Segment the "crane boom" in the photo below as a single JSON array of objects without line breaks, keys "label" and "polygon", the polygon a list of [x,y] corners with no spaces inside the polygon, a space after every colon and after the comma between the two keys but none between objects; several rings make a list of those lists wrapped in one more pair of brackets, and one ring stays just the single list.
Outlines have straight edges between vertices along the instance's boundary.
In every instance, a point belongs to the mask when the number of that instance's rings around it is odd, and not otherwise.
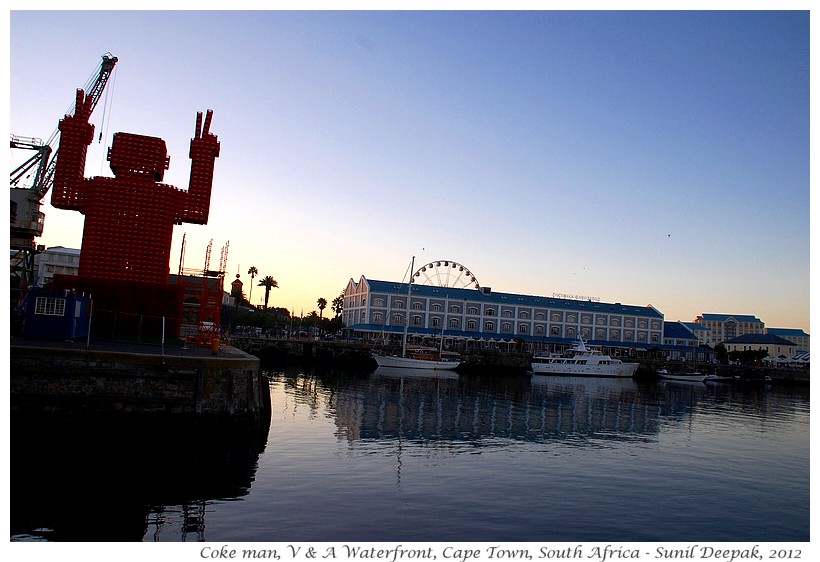
[{"label": "crane boom", "polygon": [[[10,198],[11,216],[10,239],[12,254],[12,291],[24,295],[34,281],[34,257],[41,249],[34,244],[34,239],[43,233],[44,214],[40,210],[42,201],[53,185],[55,169],[59,150],[57,139],[59,132],[58,128],[45,144],[41,139],[21,137],[11,134],[10,145],[11,149],[23,149],[33,151],[33,155],[10,172]],[[84,88],[91,100],[92,111],[99,101],[118,59],[109,53],[102,55],[102,60],[98,70],[91,77]],[[23,180],[33,175],[33,179],[29,185],[22,186]]]},{"label": "crane boom", "polygon": [[[106,53],[102,58],[101,64],[98,73],[89,86],[85,88],[87,99],[91,99],[91,113],[101,98],[103,92],[118,59],[109,53]],[[43,199],[53,184],[54,174],[59,151],[55,150],[53,155],[44,173],[42,181],[35,191],[41,200]]]}]

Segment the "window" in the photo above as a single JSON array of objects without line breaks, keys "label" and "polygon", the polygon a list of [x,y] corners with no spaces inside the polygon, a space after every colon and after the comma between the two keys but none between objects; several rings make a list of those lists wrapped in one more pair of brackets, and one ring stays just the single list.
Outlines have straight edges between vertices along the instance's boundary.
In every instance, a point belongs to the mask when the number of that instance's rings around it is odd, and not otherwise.
[{"label": "window", "polygon": [[431,308],[433,312],[439,312],[443,309],[442,308],[441,304],[437,303],[435,304],[433,304]]},{"label": "window", "polygon": [[459,319],[455,318],[453,318],[449,320],[449,327],[452,329],[458,329],[459,327]]},{"label": "window", "polygon": [[414,315],[412,318],[412,322],[414,326],[421,326],[422,324],[422,317],[418,315]]},{"label": "window", "polygon": [[506,318],[511,318],[513,315],[511,310],[505,310],[502,312],[502,316]]},{"label": "window", "polygon": [[610,320],[610,326],[614,326],[617,327],[621,325],[621,321],[620,318],[616,317],[612,317]]},{"label": "window", "polygon": [[529,332],[529,328],[527,324],[520,324],[519,326],[519,330],[518,330],[520,334],[528,334]]},{"label": "window", "polygon": [[495,324],[491,321],[487,321],[489,322],[485,322],[484,329],[485,331],[492,332],[495,330],[494,325]]},{"label": "window", "polygon": [[558,326],[551,326],[550,329],[550,335],[553,336],[558,336],[560,335],[560,331]]},{"label": "window", "polygon": [[59,298],[37,297],[35,304],[35,314],[42,315],[64,316],[65,310],[65,299]]},{"label": "window", "polygon": [[394,314],[392,317],[392,321],[394,325],[403,325],[404,323],[404,315],[402,314]]},{"label": "window", "polygon": [[538,335],[543,335],[545,332],[545,327],[542,325],[537,325],[535,328],[535,333]]},{"label": "window", "polygon": [[529,312],[527,311],[520,311],[519,314],[519,318],[522,319],[529,319]]},{"label": "window", "polygon": [[553,312],[551,315],[551,320],[555,322],[559,322],[563,319],[562,318],[561,314],[557,312]]},{"label": "window", "polygon": [[487,308],[489,309],[485,309],[485,315],[490,316],[494,316],[495,314],[495,310],[491,308]]},{"label": "window", "polygon": [[576,335],[576,331],[574,327],[568,327],[566,331],[566,337],[569,338],[574,338]]},{"label": "window", "polygon": [[605,339],[606,333],[605,329],[599,328],[598,327],[595,331],[595,338],[598,339]]},{"label": "window", "polygon": [[507,333],[512,331],[512,324],[508,322],[503,322],[505,323],[502,323],[501,331],[503,332],[507,332]]},{"label": "window", "polygon": [[439,317],[432,317],[431,320],[431,325],[434,327],[439,327],[441,324],[441,318]]},{"label": "window", "polygon": [[476,307],[469,307],[468,310],[468,314],[473,315],[478,315],[478,308]]},{"label": "window", "polygon": [[544,312],[537,312],[535,316],[536,319],[539,320],[545,320],[546,317]]},{"label": "window", "polygon": [[373,316],[373,322],[379,324],[382,322],[382,314],[380,313],[374,313]]},{"label": "window", "polygon": [[459,313],[460,311],[460,307],[457,305],[451,305],[449,309],[449,312],[452,313]]},{"label": "window", "polygon": [[384,305],[384,299],[382,298],[374,298],[373,302],[373,306],[379,307],[383,307]]},{"label": "window", "polygon": [[567,322],[569,323],[573,323],[577,322],[577,315],[573,313],[567,315]]},{"label": "window", "polygon": [[415,302],[412,304],[412,308],[415,310],[422,310],[423,308],[423,304],[420,302]]},{"label": "window", "polygon": [[589,339],[590,337],[591,332],[589,328],[582,328],[581,331],[581,337],[585,339]]},{"label": "window", "polygon": [[475,320],[468,320],[466,325],[467,329],[467,330],[474,331],[477,329],[477,321]]}]

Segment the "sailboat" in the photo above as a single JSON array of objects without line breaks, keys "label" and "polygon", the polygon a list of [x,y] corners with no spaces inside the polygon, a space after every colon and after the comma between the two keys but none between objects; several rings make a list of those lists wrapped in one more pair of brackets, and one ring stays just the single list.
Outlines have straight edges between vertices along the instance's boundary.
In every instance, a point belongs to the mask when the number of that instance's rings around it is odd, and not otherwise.
[{"label": "sailboat", "polygon": [[679,381],[704,382],[707,380],[708,376],[696,368],[697,360],[697,338],[693,342],[693,352],[692,369],[679,372],[671,372],[665,368],[662,368],[656,372],[661,379]]},{"label": "sailboat", "polygon": [[[405,318],[402,342],[402,356],[381,354],[376,352],[370,353],[380,367],[415,369],[448,370],[454,370],[461,364],[461,360],[455,357],[447,356],[443,351],[443,344],[444,338],[443,329],[439,349],[421,348],[408,351],[407,343],[409,318]],[[408,298],[407,308],[409,312],[412,283],[412,276],[414,269],[414,255],[411,263],[407,294]]]}]

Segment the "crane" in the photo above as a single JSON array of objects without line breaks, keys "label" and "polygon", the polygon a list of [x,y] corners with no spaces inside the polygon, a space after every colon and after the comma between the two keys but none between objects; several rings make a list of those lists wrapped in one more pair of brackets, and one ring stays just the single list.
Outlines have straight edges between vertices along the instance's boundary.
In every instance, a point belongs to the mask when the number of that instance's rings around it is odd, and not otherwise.
[{"label": "crane", "polygon": [[[56,130],[45,144],[41,139],[11,135],[10,144],[11,149],[31,150],[34,154],[10,172],[11,204],[11,258],[12,290],[18,289],[24,295],[34,280],[34,266],[33,259],[38,252],[33,239],[43,234],[44,214],[39,210],[43,199],[53,185],[55,168],[58,156],[58,131]],[[118,59],[110,53],[105,53],[102,58],[99,68],[92,76],[84,89],[91,100],[91,111],[95,108],[101,97]]]}]

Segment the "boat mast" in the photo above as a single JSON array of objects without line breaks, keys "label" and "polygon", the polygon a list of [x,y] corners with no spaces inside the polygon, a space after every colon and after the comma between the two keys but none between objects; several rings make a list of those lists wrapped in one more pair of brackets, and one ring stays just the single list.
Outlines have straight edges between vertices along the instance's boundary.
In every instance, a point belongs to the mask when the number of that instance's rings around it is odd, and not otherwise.
[{"label": "boat mast", "polygon": [[406,357],[407,340],[409,320],[410,308],[411,290],[414,271],[414,256],[412,256],[408,285],[406,312],[404,327],[402,347],[402,357]]}]

